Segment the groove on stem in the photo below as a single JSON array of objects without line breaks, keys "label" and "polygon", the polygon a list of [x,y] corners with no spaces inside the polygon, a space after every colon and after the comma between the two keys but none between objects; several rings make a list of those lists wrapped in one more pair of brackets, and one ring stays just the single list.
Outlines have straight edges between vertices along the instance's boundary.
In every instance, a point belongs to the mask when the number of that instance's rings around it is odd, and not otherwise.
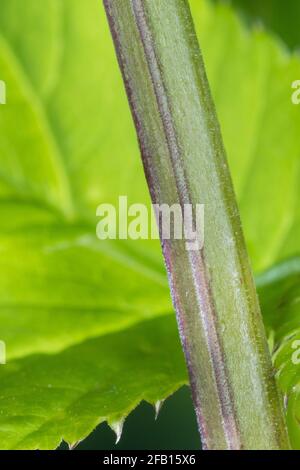
[{"label": "groove on stem", "polygon": [[253,279],[245,247],[240,221],[219,128],[187,0],[103,0],[106,10],[136,127],[146,176],[153,203],[171,205],[178,203],[183,208],[185,204],[206,204],[205,247],[196,251],[187,251],[184,240],[162,240],[162,246],[182,343],[188,368],[192,392],[203,448],[212,449],[276,449],[289,447],[280,399],[276,387]]},{"label": "groove on stem", "polygon": [[[192,252],[188,253],[192,270],[198,309],[206,336],[207,345],[210,357],[215,369],[216,386],[218,390],[218,404],[224,425],[227,445],[229,449],[240,448],[240,438],[234,410],[230,396],[230,385],[227,379],[221,346],[215,326],[214,302],[210,292],[209,285],[206,274],[202,251]],[[167,93],[161,72],[160,72],[154,48],[154,42],[147,24],[142,0],[132,0],[133,10],[143,46],[150,73],[159,111],[163,125],[177,188],[181,188],[178,197],[182,207],[186,204],[191,204],[191,200],[186,182],[187,180],[182,163],[180,149],[177,142],[176,132],[172,120],[172,115],[168,101]],[[184,330],[184,310],[174,288],[171,265],[167,268],[170,275],[170,282],[173,286],[175,307],[182,330]],[[188,345],[186,336],[182,334],[183,344],[191,382],[195,383],[193,362],[190,357],[190,349]],[[201,404],[197,402],[196,411],[202,436],[206,436],[205,421],[201,415]],[[165,259],[169,259],[168,248],[165,243],[164,248]],[[196,387],[192,387],[193,392]],[[197,400],[197,395],[193,398]]]}]

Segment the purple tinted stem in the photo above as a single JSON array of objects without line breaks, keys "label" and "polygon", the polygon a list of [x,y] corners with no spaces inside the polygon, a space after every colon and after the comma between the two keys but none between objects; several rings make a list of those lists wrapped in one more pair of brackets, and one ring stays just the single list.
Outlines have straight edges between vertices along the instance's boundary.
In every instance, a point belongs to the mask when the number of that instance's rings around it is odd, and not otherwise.
[{"label": "purple tinted stem", "polygon": [[205,205],[205,239],[203,248],[191,251],[187,249],[185,240],[161,239],[173,301],[189,374],[194,404],[204,449],[284,449],[289,447],[280,398],[276,386],[255,288],[246,250],[236,203],[219,127],[187,0],[103,0],[106,10],[138,135],[144,168],[153,203],[171,205],[201,204]]}]

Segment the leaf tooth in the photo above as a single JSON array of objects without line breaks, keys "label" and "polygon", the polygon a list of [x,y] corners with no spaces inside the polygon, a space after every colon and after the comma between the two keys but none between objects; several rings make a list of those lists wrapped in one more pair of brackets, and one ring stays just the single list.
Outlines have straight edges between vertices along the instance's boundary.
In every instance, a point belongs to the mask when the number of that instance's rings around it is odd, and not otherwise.
[{"label": "leaf tooth", "polygon": [[68,443],[69,450],[74,450],[82,441],[83,440],[78,440],[72,443]]},{"label": "leaf tooth", "polygon": [[156,421],[158,417],[165,400],[158,400],[154,405],[155,415],[155,419]]},{"label": "leaf tooth", "polygon": [[116,440],[115,444],[118,444],[121,438],[123,430],[125,419],[123,418],[118,421],[109,424],[110,428],[112,429],[116,436]]}]

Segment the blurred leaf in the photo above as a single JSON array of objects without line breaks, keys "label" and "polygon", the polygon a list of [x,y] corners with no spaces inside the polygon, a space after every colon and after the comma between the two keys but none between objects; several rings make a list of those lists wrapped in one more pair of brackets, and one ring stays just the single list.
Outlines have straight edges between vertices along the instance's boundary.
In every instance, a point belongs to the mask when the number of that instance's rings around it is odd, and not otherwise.
[{"label": "blurred leaf", "polygon": [[274,267],[265,273],[258,277],[257,282],[258,290],[266,324],[270,339],[270,343],[273,350],[273,357],[276,373],[277,381],[284,397],[284,402],[287,414],[287,420],[292,447],[295,449],[300,449],[300,258],[293,258]]},{"label": "blurred leaf", "polygon": [[252,263],[256,272],[266,269],[276,261],[299,252],[300,225],[299,196],[299,183],[300,143],[299,139],[300,117],[299,108],[291,103],[291,84],[299,75],[300,59],[296,56],[291,56],[271,37],[264,31],[246,31],[232,10],[227,5],[218,5],[215,9],[206,2],[190,0],[212,90],[215,100],[234,184],[237,194],[245,234]]},{"label": "blurred leaf", "polygon": [[[258,25],[263,24],[271,31],[277,34],[291,49],[295,48],[299,48],[300,44],[299,27],[300,3],[296,0],[270,0],[227,0],[241,12],[250,24]],[[216,0],[220,2],[225,0]]]},{"label": "blurred leaf", "polygon": [[300,286],[300,257],[294,257],[276,265],[256,278],[256,282],[262,308],[264,312],[264,320],[268,333],[273,336],[275,346],[287,336],[291,334],[299,328],[300,320],[299,316]]},{"label": "blurred leaf", "polygon": [[[117,203],[119,195],[128,194],[130,202],[149,202],[132,123],[105,16],[99,0],[1,0],[0,31],[0,63],[1,79],[7,82],[7,105],[0,108],[0,337],[7,342],[8,365],[1,367],[0,422],[1,444],[2,448],[53,448],[64,438],[72,443],[83,438],[100,422],[106,419],[112,421],[126,415],[144,398],[152,402],[163,398],[180,386],[186,379],[171,306],[158,242],[99,242],[96,237],[96,207],[102,202]],[[291,83],[297,76],[300,59],[287,55],[276,41],[263,32],[247,33],[227,6],[213,9],[206,4],[192,0],[194,15],[205,57],[239,199],[248,244],[256,269],[261,270],[282,257],[299,251],[299,219],[297,177],[300,148],[298,134],[300,114],[291,103]]]},{"label": "blurred leaf", "polygon": [[2,234],[0,238],[1,254],[0,261],[1,339],[6,341],[7,345],[8,360],[37,352],[54,353],[90,337],[99,336],[124,329],[133,324],[172,312],[165,273],[151,261],[132,250],[126,242],[98,242],[92,231],[62,225],[49,227],[44,229],[39,227],[25,228],[21,231]]}]

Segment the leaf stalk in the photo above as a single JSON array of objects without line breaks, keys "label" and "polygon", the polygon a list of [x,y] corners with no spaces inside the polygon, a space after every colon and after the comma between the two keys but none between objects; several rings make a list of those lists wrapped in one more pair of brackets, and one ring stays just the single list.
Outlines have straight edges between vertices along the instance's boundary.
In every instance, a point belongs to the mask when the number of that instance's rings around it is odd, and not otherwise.
[{"label": "leaf stalk", "polygon": [[185,240],[162,240],[162,246],[182,344],[189,373],[192,395],[204,449],[288,449],[289,445],[282,409],[282,401],[276,386],[253,278],[247,254],[238,211],[219,126],[187,0],[104,0],[105,6],[136,128],[146,176],[153,204],[183,205],[190,204],[194,207],[200,203],[205,204],[205,247],[195,251],[186,250]]}]

